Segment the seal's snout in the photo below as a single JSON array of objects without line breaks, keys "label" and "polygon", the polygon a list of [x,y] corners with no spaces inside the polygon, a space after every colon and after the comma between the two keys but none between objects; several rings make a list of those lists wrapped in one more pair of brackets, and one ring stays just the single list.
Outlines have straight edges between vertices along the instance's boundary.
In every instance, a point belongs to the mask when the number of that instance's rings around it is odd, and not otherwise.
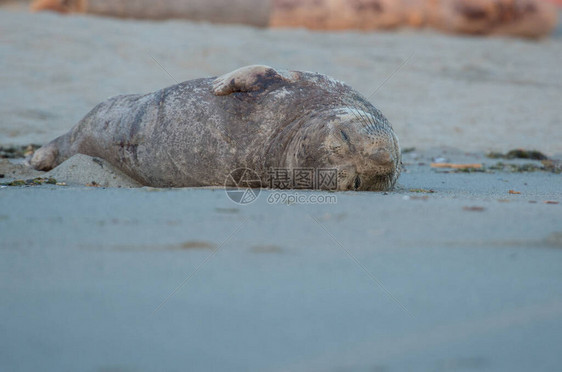
[{"label": "seal's snout", "polygon": [[358,159],[355,164],[356,171],[358,175],[366,179],[395,173],[397,169],[397,162],[395,158],[394,153],[391,149],[385,148],[376,148],[372,152],[365,154]]},{"label": "seal's snout", "polygon": [[[330,130],[322,147],[328,149],[329,166],[338,168],[338,187],[343,190],[374,191],[388,190],[392,188],[400,174],[401,155],[398,140],[391,127],[387,122],[375,115],[363,111],[359,114],[343,110],[338,115],[339,122],[332,123],[326,127]],[[361,120],[356,119],[360,115],[367,119]],[[365,120],[371,124],[366,126]]]},{"label": "seal's snout", "polygon": [[375,152],[368,156],[368,158],[378,165],[381,166],[389,166],[389,167],[394,165],[394,159],[390,151],[386,149],[377,149]]},{"label": "seal's snout", "polygon": [[347,190],[367,191],[382,190],[387,190],[392,188],[400,172],[398,165],[400,160],[395,157],[395,152],[393,148],[377,147],[368,152],[359,152],[351,157],[351,161],[346,163],[346,166],[340,168],[338,182],[341,182],[342,189]]},{"label": "seal's snout", "polygon": [[395,145],[391,138],[386,139],[382,138],[378,138],[372,142],[368,141],[360,153],[361,157],[358,160],[357,168],[358,172],[370,175],[378,175],[391,173],[395,171],[398,163]]},{"label": "seal's snout", "polygon": [[396,181],[400,173],[400,152],[398,143],[393,133],[389,132],[386,136],[383,135],[363,137],[363,141],[358,142],[362,144],[356,148],[359,150],[354,158],[354,167],[356,171],[356,175],[351,184],[349,189],[360,190],[388,190],[392,188]]}]

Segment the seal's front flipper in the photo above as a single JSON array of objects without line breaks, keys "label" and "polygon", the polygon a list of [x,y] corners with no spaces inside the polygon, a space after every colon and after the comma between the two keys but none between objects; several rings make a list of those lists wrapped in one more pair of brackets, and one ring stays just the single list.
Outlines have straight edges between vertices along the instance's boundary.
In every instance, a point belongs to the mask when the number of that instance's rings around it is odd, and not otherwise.
[{"label": "seal's front flipper", "polygon": [[262,90],[274,83],[287,82],[287,83],[294,82],[295,78],[294,74],[289,72],[280,72],[271,67],[263,65],[251,65],[236,70],[218,77],[213,82],[213,94],[218,96],[230,94],[236,92],[252,92]]}]

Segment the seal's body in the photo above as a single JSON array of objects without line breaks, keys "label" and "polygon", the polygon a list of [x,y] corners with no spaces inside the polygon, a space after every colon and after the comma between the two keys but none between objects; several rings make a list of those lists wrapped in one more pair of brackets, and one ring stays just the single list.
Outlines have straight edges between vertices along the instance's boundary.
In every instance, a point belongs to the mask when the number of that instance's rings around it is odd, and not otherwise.
[{"label": "seal's body", "polygon": [[127,95],[111,98],[97,106],[66,134],[54,140],[37,151],[31,159],[31,165],[37,169],[49,170],[76,153],[103,158],[142,184],[159,187],[174,187],[223,185],[228,174],[235,169],[242,167],[252,169],[264,180],[271,168],[295,169],[300,168],[323,169],[337,169],[338,189],[387,190],[393,186],[400,173],[400,151],[398,141],[391,126],[381,112],[350,87],[329,77],[317,73],[277,70],[267,66],[248,66],[217,78],[207,78],[188,81],[146,95]]}]

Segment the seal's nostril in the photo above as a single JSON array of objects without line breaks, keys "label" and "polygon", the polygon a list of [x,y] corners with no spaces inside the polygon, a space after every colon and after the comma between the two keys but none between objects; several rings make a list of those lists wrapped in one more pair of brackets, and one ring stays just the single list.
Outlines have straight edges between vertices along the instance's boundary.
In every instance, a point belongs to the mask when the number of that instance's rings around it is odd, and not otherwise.
[{"label": "seal's nostril", "polygon": [[354,184],[353,186],[356,191],[360,186],[361,184],[361,181],[359,175],[357,175],[354,180]]}]

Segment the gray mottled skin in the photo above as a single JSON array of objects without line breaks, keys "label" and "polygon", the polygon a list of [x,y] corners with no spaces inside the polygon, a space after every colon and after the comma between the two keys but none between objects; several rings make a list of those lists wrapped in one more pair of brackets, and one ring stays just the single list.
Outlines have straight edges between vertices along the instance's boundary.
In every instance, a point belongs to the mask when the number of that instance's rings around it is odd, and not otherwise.
[{"label": "gray mottled skin", "polygon": [[270,168],[329,168],[338,170],[338,190],[386,190],[392,188],[400,172],[400,151],[398,141],[391,126],[381,112],[350,87],[329,77],[317,73],[277,70],[267,66],[248,66],[216,78],[206,78],[187,81],[149,94],[117,96],[99,104],[65,135],[57,138],[37,151],[31,159],[31,166],[47,171],[77,153],[103,158],[142,184],[157,187],[178,187],[223,185],[228,174],[234,169],[243,167],[254,169],[264,181]]}]

